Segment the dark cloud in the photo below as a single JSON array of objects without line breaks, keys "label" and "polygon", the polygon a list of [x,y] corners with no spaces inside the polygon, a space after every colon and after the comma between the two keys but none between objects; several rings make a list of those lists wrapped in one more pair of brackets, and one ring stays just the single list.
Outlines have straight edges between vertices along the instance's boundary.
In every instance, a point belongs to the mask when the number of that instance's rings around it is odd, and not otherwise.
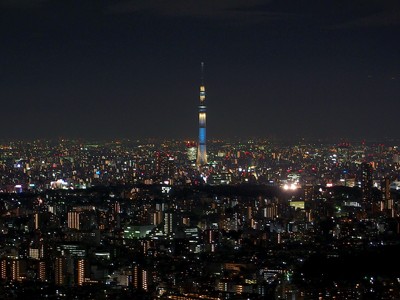
[{"label": "dark cloud", "polygon": [[208,0],[203,1],[191,0],[178,0],[174,1],[154,0],[139,1],[133,0],[135,1],[127,1],[111,4],[109,7],[109,11],[115,13],[124,13],[147,12],[158,13],[156,14],[175,16],[219,16],[228,12],[232,14],[240,13],[236,8],[240,7],[243,8],[250,8],[259,5],[266,1],[254,0],[235,1],[223,0],[218,1]]},{"label": "dark cloud", "polygon": [[386,10],[378,13],[363,17],[336,25],[335,28],[340,29],[346,29],[369,28],[373,28],[399,26],[400,24],[400,7],[398,6],[391,10]]},{"label": "dark cloud", "polygon": [[51,1],[52,0],[1,0],[0,3],[0,9],[1,7],[6,8],[23,8],[28,9],[36,7],[39,7],[44,3]]},{"label": "dark cloud", "polygon": [[[177,0],[173,1],[155,0],[140,1],[136,0],[115,2],[106,7],[106,12],[113,14],[146,14],[167,17],[186,17],[210,20],[221,20],[241,23],[255,23],[273,21],[294,21],[292,25],[301,27],[308,26],[325,29],[350,29],[380,27],[387,27],[400,25],[400,1],[394,0],[388,0],[376,1],[370,0],[336,1],[304,0],[297,1],[287,0],[269,0],[265,1],[259,0],[206,0],[202,1],[194,0]],[[303,20],[307,20],[302,25]]]},{"label": "dark cloud", "polygon": [[329,22],[331,29],[362,29],[386,27],[395,27],[400,25],[400,2],[396,0],[373,1],[369,0],[357,0],[353,1],[344,1],[333,4],[330,10],[325,10],[326,21]]},{"label": "dark cloud", "polygon": [[236,1],[228,0],[218,0],[220,1],[210,0],[201,1],[193,0],[178,0],[174,1],[152,0],[145,1],[126,1],[112,4],[107,9],[108,13],[117,14],[131,14],[135,13],[146,14],[150,14],[167,17],[186,17],[213,20],[222,20],[235,21],[243,23],[243,21],[251,23],[263,21],[289,19],[298,15],[292,12],[276,11],[269,11],[267,5],[273,1],[249,0],[240,0]]}]

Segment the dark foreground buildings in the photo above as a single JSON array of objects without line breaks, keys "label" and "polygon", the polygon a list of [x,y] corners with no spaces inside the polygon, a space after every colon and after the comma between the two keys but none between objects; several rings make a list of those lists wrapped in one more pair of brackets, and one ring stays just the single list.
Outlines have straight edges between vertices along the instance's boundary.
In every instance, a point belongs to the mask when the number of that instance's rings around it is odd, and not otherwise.
[{"label": "dark foreground buildings", "polygon": [[130,299],[398,299],[400,295],[400,266],[396,258],[400,248],[398,177],[399,168],[398,149],[395,142],[387,146],[304,143],[288,145],[261,140],[223,142],[209,141],[207,173],[200,173],[190,150],[194,143],[179,141],[124,141],[101,143],[62,140],[55,142],[40,141],[3,143],[0,150],[0,299],[25,298]]}]

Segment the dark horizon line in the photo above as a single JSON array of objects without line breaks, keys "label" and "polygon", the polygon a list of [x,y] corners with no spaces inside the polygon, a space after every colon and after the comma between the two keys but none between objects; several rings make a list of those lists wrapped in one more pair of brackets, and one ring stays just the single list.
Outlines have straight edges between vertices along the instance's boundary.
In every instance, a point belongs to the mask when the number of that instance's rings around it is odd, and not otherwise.
[{"label": "dark horizon line", "polygon": [[[225,142],[258,141],[264,140],[265,141],[281,143],[297,143],[302,142],[313,143],[317,142],[322,143],[371,143],[394,142],[400,142],[400,138],[396,137],[379,137],[381,138],[374,137],[358,138],[350,137],[301,137],[303,136],[295,137],[258,136],[248,136],[244,137],[242,136],[226,137],[220,136],[207,139],[207,142]],[[66,140],[64,141],[98,142],[141,142],[139,141],[156,142],[172,141],[183,142],[196,142],[198,138],[196,137],[150,137],[152,136],[144,137],[90,137],[59,136],[57,137],[34,137],[26,138],[6,137],[0,138],[0,143],[17,142],[33,142],[37,141],[44,142],[52,142]]]}]

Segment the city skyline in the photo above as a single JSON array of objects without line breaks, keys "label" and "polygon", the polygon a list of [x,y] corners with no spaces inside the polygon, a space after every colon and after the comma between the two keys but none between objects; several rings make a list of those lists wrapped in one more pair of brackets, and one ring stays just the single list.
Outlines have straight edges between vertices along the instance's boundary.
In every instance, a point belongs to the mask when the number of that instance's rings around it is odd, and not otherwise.
[{"label": "city skyline", "polygon": [[0,50],[0,98],[3,102],[0,137],[13,139],[58,137],[106,139],[119,138],[189,138],[195,140],[197,135],[198,63],[207,61],[207,87],[210,106],[208,137],[212,139],[255,136],[294,139],[299,137],[372,139],[397,138],[396,105],[400,92],[399,74],[400,26],[399,18],[400,6],[397,1],[368,1],[336,2],[304,1],[293,3],[289,1],[176,1],[168,5],[158,1],[73,2],[67,1],[0,1],[1,36],[4,46]]},{"label": "city skyline", "polygon": [[196,166],[195,142],[171,140],[159,143],[147,140],[100,142],[60,139],[58,140],[12,141],[0,144],[0,280],[0,294],[9,299],[35,298],[124,299],[216,299],[315,299],[323,297],[329,299],[400,299],[399,264],[395,258],[400,249],[400,155],[399,140],[382,143],[276,143],[266,139],[241,141],[207,140],[208,164],[205,168]]}]

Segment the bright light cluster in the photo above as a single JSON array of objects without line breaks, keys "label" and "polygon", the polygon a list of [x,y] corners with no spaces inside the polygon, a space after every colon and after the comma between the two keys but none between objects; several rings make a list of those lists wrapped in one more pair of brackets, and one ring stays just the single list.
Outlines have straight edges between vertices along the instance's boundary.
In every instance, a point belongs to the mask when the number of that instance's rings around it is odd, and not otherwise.
[{"label": "bright light cluster", "polygon": [[297,189],[297,185],[294,183],[290,183],[292,184],[284,184],[283,187],[284,190],[295,190]]}]

